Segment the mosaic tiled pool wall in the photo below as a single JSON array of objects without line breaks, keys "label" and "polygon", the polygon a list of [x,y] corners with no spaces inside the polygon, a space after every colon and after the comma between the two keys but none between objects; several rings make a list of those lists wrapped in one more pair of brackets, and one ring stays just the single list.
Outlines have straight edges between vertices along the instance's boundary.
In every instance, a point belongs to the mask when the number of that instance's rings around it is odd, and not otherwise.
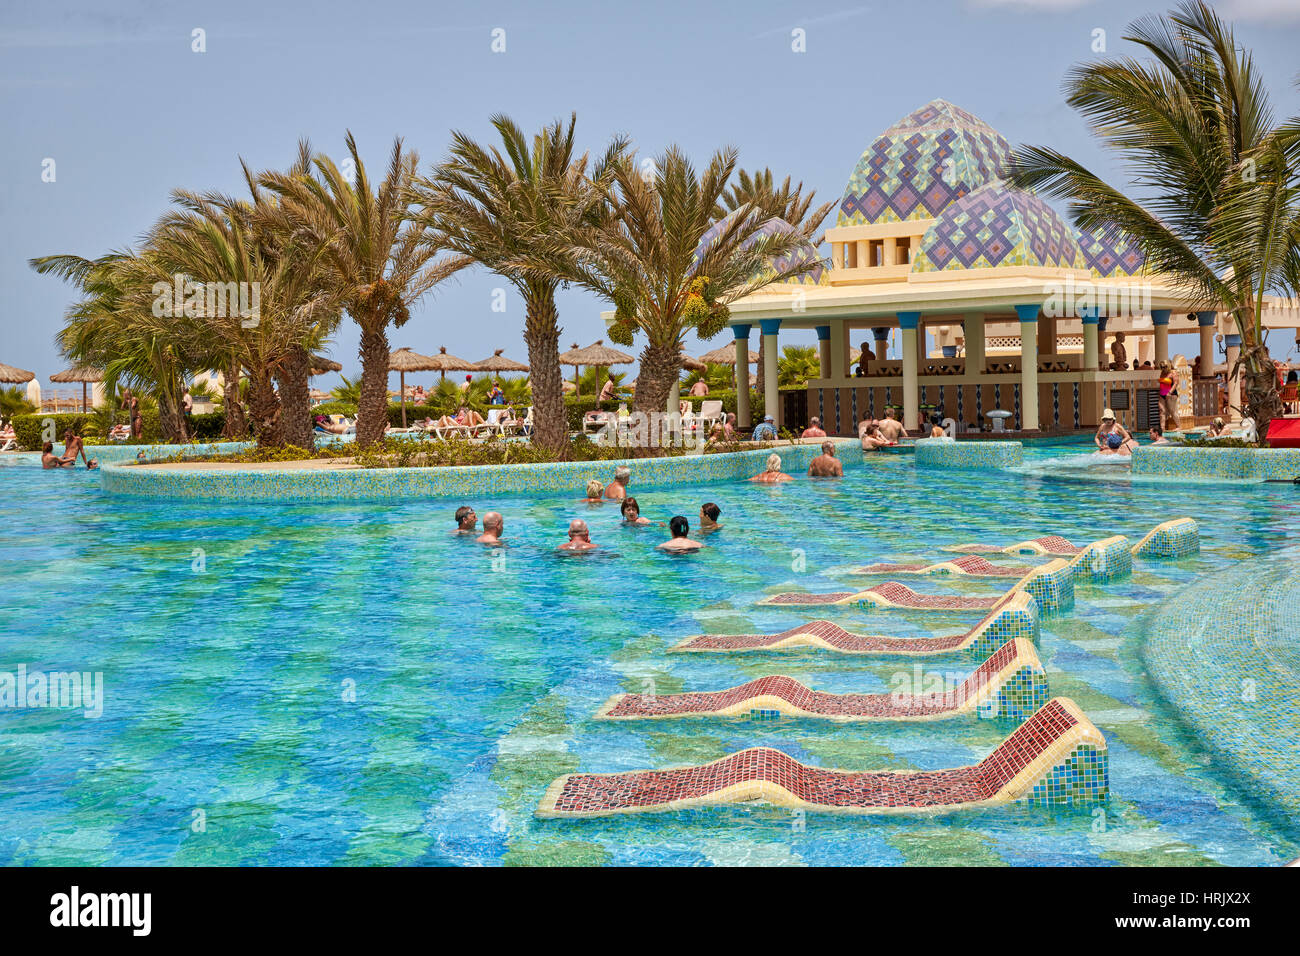
[{"label": "mosaic tiled pool wall", "polygon": [[1026,579],[1021,587],[1034,598],[1041,612],[1050,616],[1059,614],[1074,606],[1074,570],[1070,562],[1063,559],[1056,559],[1036,569]]},{"label": "mosaic tiled pool wall", "polygon": [[1023,465],[1023,448],[1019,442],[978,441],[963,442],[934,439],[924,439],[916,443],[915,460],[917,467],[923,467],[956,470],[999,470]]},{"label": "mosaic tiled pool wall", "polygon": [[1132,453],[1132,474],[1194,478],[1254,480],[1277,479],[1293,479],[1300,475],[1300,449],[1275,449],[1192,447],[1172,445],[1157,446],[1142,445]]},{"label": "mosaic tiled pool wall", "polygon": [[1123,536],[1113,536],[1090,544],[1070,562],[1075,579],[1084,582],[1105,582],[1118,577],[1127,576],[1132,573],[1132,552],[1129,540]]},{"label": "mosaic tiled pool wall", "polygon": [[[165,444],[150,444],[142,445],[122,444],[88,445],[84,447],[89,458],[98,460],[101,464],[127,462],[134,462],[142,452],[146,459],[153,460],[169,458],[181,453],[198,455],[216,453],[233,454],[252,446],[253,442],[232,442],[228,443],[204,443],[187,445]],[[61,455],[66,447],[62,445],[56,445],[55,451]]]},{"label": "mosaic tiled pool wall", "polygon": [[1020,591],[999,608],[990,618],[978,625],[967,651],[974,656],[987,656],[1008,640],[1019,638],[1038,644],[1039,636],[1039,611],[1037,602],[1032,595]]},{"label": "mosaic tiled pool wall", "polygon": [[[498,494],[542,494],[571,491],[580,498],[589,479],[610,480],[617,465],[627,465],[631,470],[631,492],[679,484],[739,480],[763,470],[768,455],[774,452],[782,458],[782,469],[788,473],[805,472],[811,459],[821,454],[819,444],[777,445],[745,452],[658,458],[488,466],[420,467],[384,469],[330,468],[264,469],[141,468],[131,463],[109,464],[101,470],[101,485],[108,493],[151,497],[238,501],[313,501],[469,497]],[[837,441],[837,454],[860,454],[856,441]]]},{"label": "mosaic tiled pool wall", "polygon": [[1145,558],[1181,558],[1198,552],[1200,548],[1199,526],[1195,520],[1190,518],[1181,518],[1165,522],[1150,531],[1132,550],[1133,555]]},{"label": "mosaic tiled pool wall", "polygon": [[1294,832],[1300,832],[1300,650],[1295,639],[1300,618],[1300,549],[1292,548],[1270,557],[1241,563],[1237,579],[1251,586],[1226,588],[1221,577],[1203,577],[1152,612],[1142,656],[1158,689],[1204,741],[1246,784],[1245,789],[1286,808]]}]

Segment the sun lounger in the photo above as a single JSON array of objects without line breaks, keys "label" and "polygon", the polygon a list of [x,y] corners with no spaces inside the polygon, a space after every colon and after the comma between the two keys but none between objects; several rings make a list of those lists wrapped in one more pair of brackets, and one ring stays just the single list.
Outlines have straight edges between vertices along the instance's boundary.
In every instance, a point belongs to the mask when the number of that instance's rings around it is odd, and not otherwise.
[{"label": "sun lounger", "polygon": [[916,657],[948,655],[964,652],[986,656],[1008,639],[1017,638],[1036,641],[1038,636],[1038,604],[1031,595],[1022,591],[1016,593],[1005,603],[990,611],[976,624],[962,634],[934,637],[906,637],[852,633],[827,620],[814,620],[775,634],[699,635],[688,638],[672,648],[670,652],[730,653],[796,651],[806,649],[846,654],[879,657]]},{"label": "sun lounger", "polygon": [[976,715],[982,718],[1026,719],[1047,700],[1047,677],[1030,641],[1020,639],[1006,641],[957,686],[934,691],[918,688],[916,693],[834,694],[814,691],[792,678],[783,675],[764,677],[721,691],[672,694],[619,694],[609,699],[596,715],[597,719],[624,720],[702,717],[785,716],[847,722],[925,721]]},{"label": "sun lounger", "polygon": [[643,770],[610,774],[571,773],[550,784],[535,814],[542,818],[598,817],[625,813],[674,811],[688,808],[757,802],[812,811],[857,814],[931,813],[1025,802],[1032,805],[1089,807],[1108,799],[1108,756],[1105,738],[1072,700],[1062,697],[1048,701],[986,757],[973,766],[927,771],[843,771],[805,765],[775,748],[759,747],[742,750],[705,765],[662,770]]}]

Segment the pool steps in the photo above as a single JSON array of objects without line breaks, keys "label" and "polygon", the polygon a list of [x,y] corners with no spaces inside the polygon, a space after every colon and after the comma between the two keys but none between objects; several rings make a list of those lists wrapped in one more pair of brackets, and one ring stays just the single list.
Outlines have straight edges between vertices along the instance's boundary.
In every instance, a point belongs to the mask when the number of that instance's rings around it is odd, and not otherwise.
[{"label": "pool steps", "polygon": [[[950,719],[974,714],[984,719],[1001,718],[1025,720],[1047,701],[1047,677],[1030,641],[1023,639],[1009,639],[953,689],[941,683],[933,692],[918,686],[913,693],[833,694],[814,691],[792,677],[781,675],[762,677],[725,690],[662,695],[627,693],[612,696],[596,714],[597,719],[634,720],[703,717],[765,717],[779,716],[823,719],[840,722],[893,722]],[[923,683],[928,679],[918,671],[916,680]]]},{"label": "pool steps", "polygon": [[[1183,517],[1164,522],[1152,529],[1130,549],[1131,555],[1142,557],[1182,557],[1199,551],[1199,527],[1194,519]],[[985,554],[1075,556],[1086,550],[1057,535],[1050,535],[1002,546],[979,543],[970,543],[943,547],[944,551],[980,555]]]},{"label": "pool steps", "polygon": [[827,620],[814,620],[774,634],[695,635],[670,648],[670,652],[715,653],[734,653],[815,649],[845,654],[884,657],[912,657],[948,655],[963,652],[988,655],[1008,639],[1020,638],[1033,642],[1038,641],[1039,611],[1036,599],[1025,591],[1016,591],[1008,600],[990,611],[976,624],[964,633],[948,636],[915,638],[852,633]]},{"label": "pool steps", "polygon": [[864,590],[816,593],[810,592],[784,592],[759,600],[760,605],[790,607],[840,605],[854,605],[867,609],[892,608],[921,611],[983,610],[997,608],[1015,592],[1026,591],[1035,597],[1041,611],[1056,612],[1072,606],[1075,566],[1061,558],[1031,568],[1005,595],[984,597],[919,593],[899,582],[889,581]]},{"label": "pool steps", "polygon": [[668,811],[759,802],[792,809],[860,815],[930,813],[1023,803],[1053,806],[1091,806],[1108,798],[1108,756],[1105,738],[1071,699],[1060,697],[1048,701],[977,765],[936,771],[847,771],[811,767],[771,747],[748,748],[701,766],[607,774],[573,773],[560,777],[548,787],[535,813],[540,818],[577,818]]}]

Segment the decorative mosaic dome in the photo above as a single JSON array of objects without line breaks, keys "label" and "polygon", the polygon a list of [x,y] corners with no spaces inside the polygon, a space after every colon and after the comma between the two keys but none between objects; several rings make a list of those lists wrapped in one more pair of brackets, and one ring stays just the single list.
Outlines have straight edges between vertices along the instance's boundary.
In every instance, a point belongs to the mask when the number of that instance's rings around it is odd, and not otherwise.
[{"label": "decorative mosaic dome", "polygon": [[998,181],[983,186],[951,204],[925,234],[920,251],[913,259],[911,272],[929,272],[954,269],[992,268],[1003,266],[1032,266],[1077,269],[1085,269],[1083,257],[1069,227],[1055,211],[1038,197]]},{"label": "decorative mosaic dome", "polygon": [[1132,237],[1115,228],[1100,227],[1092,230],[1076,229],[1073,236],[1080,249],[1086,267],[1096,276],[1102,278],[1135,276],[1145,274],[1146,268],[1146,254]]},{"label": "decorative mosaic dome", "polygon": [[[774,258],[771,263],[774,271],[781,272],[795,266],[814,261],[821,262],[822,257],[818,253],[816,248],[810,241],[804,241],[787,255]],[[703,234],[693,256],[693,262],[697,267],[706,249],[724,230],[737,213],[731,212]],[[783,219],[772,217],[765,221],[744,244],[748,245],[761,235],[787,234],[794,231],[794,227]],[[785,281],[814,285],[823,283],[825,268],[819,264],[810,271]]]},{"label": "decorative mosaic dome", "polygon": [[1012,150],[1007,140],[977,117],[943,100],[934,100],[885,130],[862,155],[849,180],[840,207],[837,224],[844,226],[936,218],[952,202],[1004,175]]}]

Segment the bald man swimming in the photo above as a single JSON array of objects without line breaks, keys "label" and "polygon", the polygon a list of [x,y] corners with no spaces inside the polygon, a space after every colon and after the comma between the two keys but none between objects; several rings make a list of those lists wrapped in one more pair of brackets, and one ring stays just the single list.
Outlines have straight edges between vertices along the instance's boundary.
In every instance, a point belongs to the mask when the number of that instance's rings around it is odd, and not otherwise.
[{"label": "bald man swimming", "polygon": [[587,523],[580,519],[573,519],[570,524],[568,530],[568,541],[559,546],[559,550],[578,552],[587,551],[597,547],[590,539],[589,529]]}]

